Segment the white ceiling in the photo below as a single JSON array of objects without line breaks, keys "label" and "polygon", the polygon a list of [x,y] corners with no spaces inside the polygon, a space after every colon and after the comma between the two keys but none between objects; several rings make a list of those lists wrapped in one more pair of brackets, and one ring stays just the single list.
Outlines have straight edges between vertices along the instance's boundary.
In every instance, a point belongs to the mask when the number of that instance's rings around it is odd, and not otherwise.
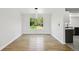
[{"label": "white ceiling", "polygon": [[[41,14],[51,14],[54,9],[55,8],[38,8],[38,13]],[[20,9],[21,13],[35,13],[35,9],[33,8],[22,8]]]}]

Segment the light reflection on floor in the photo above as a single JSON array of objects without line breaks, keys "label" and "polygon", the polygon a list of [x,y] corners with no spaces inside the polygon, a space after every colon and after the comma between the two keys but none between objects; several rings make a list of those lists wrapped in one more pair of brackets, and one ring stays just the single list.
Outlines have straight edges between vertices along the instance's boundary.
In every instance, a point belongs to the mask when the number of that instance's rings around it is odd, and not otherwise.
[{"label": "light reflection on floor", "polygon": [[29,44],[29,50],[32,50],[35,51],[33,50],[37,51],[41,50],[39,51],[44,50],[44,37],[42,36],[37,36],[35,37],[30,37]]}]

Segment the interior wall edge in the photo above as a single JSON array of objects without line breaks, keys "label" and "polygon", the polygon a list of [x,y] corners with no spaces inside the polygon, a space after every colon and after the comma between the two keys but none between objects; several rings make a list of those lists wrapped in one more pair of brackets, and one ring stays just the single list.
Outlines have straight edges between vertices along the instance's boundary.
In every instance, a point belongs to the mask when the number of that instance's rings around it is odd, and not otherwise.
[{"label": "interior wall edge", "polygon": [[56,40],[57,40],[62,44],[67,44],[61,40],[55,35],[51,34],[52,37],[56,38]]}]

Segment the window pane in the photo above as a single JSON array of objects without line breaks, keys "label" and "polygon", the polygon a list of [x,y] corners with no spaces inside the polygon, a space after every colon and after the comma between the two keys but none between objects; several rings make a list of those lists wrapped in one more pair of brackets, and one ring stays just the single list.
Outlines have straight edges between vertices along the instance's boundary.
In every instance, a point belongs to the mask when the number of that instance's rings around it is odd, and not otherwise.
[{"label": "window pane", "polygon": [[30,17],[30,29],[33,30],[42,30],[43,28],[43,17],[34,18]]}]

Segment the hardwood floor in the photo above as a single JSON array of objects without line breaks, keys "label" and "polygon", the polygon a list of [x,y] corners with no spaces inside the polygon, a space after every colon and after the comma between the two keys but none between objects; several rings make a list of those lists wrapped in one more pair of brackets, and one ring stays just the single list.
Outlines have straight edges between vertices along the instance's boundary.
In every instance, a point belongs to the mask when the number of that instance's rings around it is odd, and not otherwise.
[{"label": "hardwood floor", "polygon": [[72,51],[72,49],[66,45],[64,45],[62,44],[53,37],[50,35],[24,35],[26,34],[23,35],[16,40],[12,43],[2,50],[3,51]]}]

